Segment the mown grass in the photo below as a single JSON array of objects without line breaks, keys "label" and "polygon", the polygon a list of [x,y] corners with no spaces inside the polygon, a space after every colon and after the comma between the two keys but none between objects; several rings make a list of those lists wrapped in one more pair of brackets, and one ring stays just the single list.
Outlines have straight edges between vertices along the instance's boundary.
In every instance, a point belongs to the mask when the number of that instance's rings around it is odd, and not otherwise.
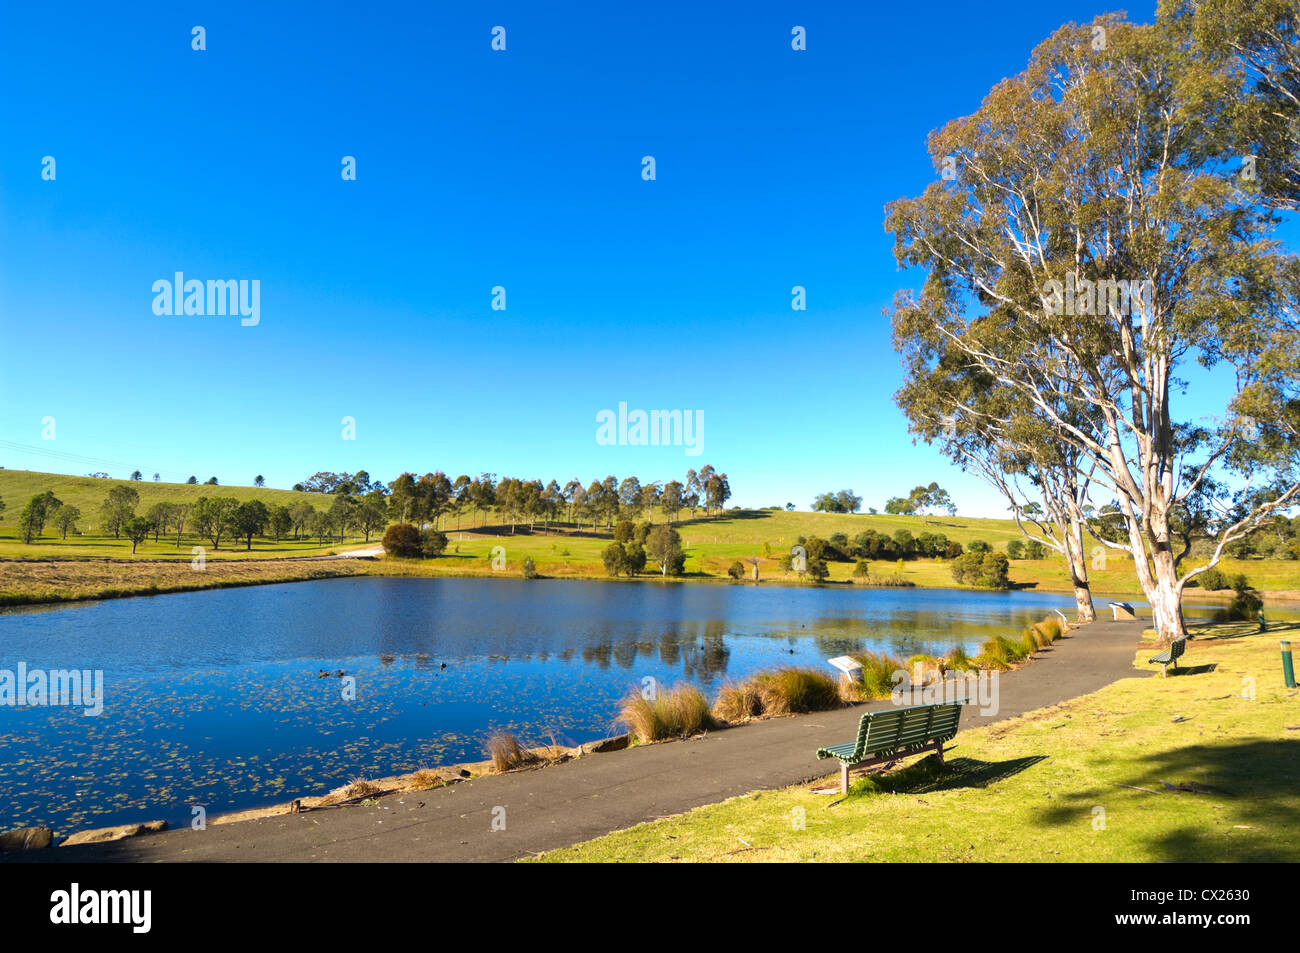
[{"label": "mown grass", "polygon": [[[811,793],[830,782],[753,793],[544,855],[542,861],[703,861],[707,862],[818,861],[1134,861],[1300,861],[1300,814],[1300,694],[1283,687],[1277,638],[1300,638],[1300,623],[1276,624],[1263,635],[1252,622],[1197,626],[1186,656],[1187,673],[1167,678],[1126,678],[1095,693],[984,728],[962,731],[951,745],[947,769],[930,763],[855,782],[846,801]],[[1135,674],[1147,674],[1149,648],[1135,653]]]}]

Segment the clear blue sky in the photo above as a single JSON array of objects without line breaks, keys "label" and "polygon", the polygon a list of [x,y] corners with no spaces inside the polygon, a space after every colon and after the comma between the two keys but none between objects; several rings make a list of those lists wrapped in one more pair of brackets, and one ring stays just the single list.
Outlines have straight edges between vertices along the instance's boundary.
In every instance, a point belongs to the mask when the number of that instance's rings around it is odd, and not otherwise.
[{"label": "clear blue sky", "polygon": [[[273,9],[265,4],[60,5],[7,4],[0,19],[0,353],[0,463],[13,468],[161,474],[289,486],[319,469],[364,469],[387,481],[403,469],[550,477],[671,479],[707,462],[729,473],[737,505],[808,504],[816,491],[852,487],[870,504],[938,478],[966,514],[1001,515],[1003,503],[926,447],[914,447],[890,398],[901,378],[882,307],[921,276],[897,273],[881,217],[885,201],[919,192],[934,175],[923,147],[927,131],[974,109],[994,82],[1023,68],[1032,47],[1058,25],[1106,11],[1096,3],[1017,0],[1002,4],[492,4],[465,11],[420,4]],[[154,315],[152,283],[179,270],[189,278],[261,280],[260,324],[243,328],[236,317]],[[597,446],[595,415],[618,406],[704,410],[704,449]],[[807,52],[790,50],[792,26],[807,27]],[[807,287],[807,312],[790,310],[792,286]],[[357,181],[341,180],[342,156],[357,157]],[[641,156],[656,157],[657,181],[641,180]],[[494,25],[507,28],[507,51],[489,49]],[[191,50],[192,26],[205,26],[207,51]],[[1133,18],[1151,19],[1153,1],[1127,4]],[[490,309],[494,285],[506,287],[506,311]],[[56,157],[56,180],[41,180],[41,159]],[[343,416],[356,418],[356,441],[341,439]],[[55,417],[56,440],[40,439],[45,416]]]}]

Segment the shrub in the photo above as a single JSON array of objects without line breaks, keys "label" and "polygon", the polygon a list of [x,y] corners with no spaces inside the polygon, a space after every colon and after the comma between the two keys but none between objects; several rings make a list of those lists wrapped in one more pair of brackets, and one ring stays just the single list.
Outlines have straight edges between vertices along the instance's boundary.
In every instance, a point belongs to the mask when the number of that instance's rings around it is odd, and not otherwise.
[{"label": "shrub", "polygon": [[951,541],[947,544],[944,555],[949,559],[954,559],[962,555],[964,550],[962,544],[956,541]]},{"label": "shrub", "polygon": [[637,541],[624,545],[625,555],[625,570],[629,576],[636,575],[645,569],[647,557],[644,549]]},{"label": "shrub", "polygon": [[1263,599],[1252,590],[1244,574],[1237,574],[1233,579],[1233,587],[1235,591],[1235,597],[1225,610],[1219,610],[1215,615],[1216,621],[1252,621],[1256,619],[1263,606]]},{"label": "shrub", "polygon": [[610,542],[602,551],[602,560],[608,576],[615,577],[622,573],[626,572],[630,575],[628,569],[626,552],[622,544],[618,542]]},{"label": "shrub", "polygon": [[981,540],[974,540],[966,545],[966,552],[984,554],[992,551],[992,547],[988,542]]},{"label": "shrub", "polygon": [[635,524],[629,520],[622,520],[617,523],[614,528],[614,538],[617,542],[622,543],[630,542],[634,537],[636,530]]},{"label": "shrub", "polygon": [[536,578],[537,573],[534,561],[531,557],[526,557],[523,563],[521,574],[523,579],[531,579]]},{"label": "shrub", "polygon": [[1229,588],[1229,580],[1226,574],[1218,568],[1213,567],[1192,578],[1188,585],[1195,584],[1208,591],[1223,590]]},{"label": "shrub", "polygon": [[1029,560],[1042,560],[1045,556],[1045,549],[1042,543],[1037,540],[1031,540],[1026,543],[1025,554],[1025,558]]},{"label": "shrub", "polygon": [[865,559],[859,559],[856,564],[853,573],[854,578],[858,580],[867,580],[870,576],[870,567],[869,562]]},{"label": "shrub", "polygon": [[446,550],[448,543],[448,537],[440,531],[431,529],[423,531],[420,535],[422,556],[430,557],[438,557]]},{"label": "shrub", "polygon": [[389,526],[385,532],[382,541],[382,545],[386,553],[390,556],[401,558],[419,558],[423,553],[420,531],[411,523],[397,523]]},{"label": "shrub", "polygon": [[1006,589],[1009,585],[1009,561],[1003,553],[989,552],[981,557],[976,585],[986,588]]},{"label": "shrub", "polygon": [[622,705],[620,717],[639,743],[645,743],[686,736],[715,727],[716,723],[707,701],[697,687],[682,683],[667,691],[658,691],[653,699],[647,699],[639,692],[634,692],[627,697]]},{"label": "shrub", "polygon": [[745,566],[739,561],[734,561],[728,569],[727,574],[734,580],[740,580],[745,574]]},{"label": "shrub", "polygon": [[1018,560],[1024,558],[1025,552],[1025,548],[1023,542],[1017,539],[1013,539],[1007,542],[1006,551],[1007,558]]},{"label": "shrub", "polygon": [[838,687],[834,678],[828,674],[817,670],[790,667],[770,673],[762,673],[753,677],[765,714],[785,714],[827,710],[840,707],[841,703]]},{"label": "shrub", "polygon": [[829,576],[829,570],[824,560],[819,559],[815,560],[810,560],[808,566],[808,575],[815,581],[819,583],[824,582]]}]

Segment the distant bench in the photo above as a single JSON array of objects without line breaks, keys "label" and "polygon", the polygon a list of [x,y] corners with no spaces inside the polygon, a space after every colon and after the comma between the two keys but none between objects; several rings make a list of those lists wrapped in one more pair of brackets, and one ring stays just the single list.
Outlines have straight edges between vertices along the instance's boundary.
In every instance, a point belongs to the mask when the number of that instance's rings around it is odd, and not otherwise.
[{"label": "distant bench", "polygon": [[1147,664],[1162,663],[1162,677],[1166,677],[1170,664],[1177,671],[1177,659],[1185,653],[1187,637],[1181,637],[1172,641],[1168,649],[1150,658]]},{"label": "distant bench", "polygon": [[835,758],[841,762],[841,793],[847,793],[850,767],[862,767],[894,761],[906,755],[933,747],[941,763],[943,758],[943,743],[952,739],[957,732],[963,701],[950,702],[863,713],[856,741],[824,747],[817,751],[818,759]]}]

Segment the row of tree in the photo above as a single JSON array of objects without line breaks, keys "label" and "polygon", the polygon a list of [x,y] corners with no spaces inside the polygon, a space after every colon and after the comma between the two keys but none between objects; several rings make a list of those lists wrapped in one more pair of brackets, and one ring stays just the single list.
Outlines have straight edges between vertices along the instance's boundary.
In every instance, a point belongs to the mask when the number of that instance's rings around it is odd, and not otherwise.
[{"label": "row of tree", "polygon": [[[707,517],[721,512],[732,495],[727,474],[707,465],[697,470],[688,470],[683,480],[641,482],[635,475],[621,480],[612,475],[584,486],[577,478],[562,486],[555,480],[522,479],[485,473],[473,478],[463,474],[452,480],[441,470],[419,476],[406,471],[388,485],[371,484],[366,499],[379,495],[386,499],[390,521],[445,528],[453,517],[457,531],[466,517],[473,528],[485,524],[493,512],[501,525],[510,524],[512,534],[521,523],[533,530],[540,521],[548,532],[552,523],[590,524],[594,533],[603,522],[608,531],[622,518],[653,520],[657,510],[663,513],[668,523],[675,523],[684,511],[694,517],[701,508]],[[353,476],[319,473],[299,486],[305,489],[317,487],[336,496],[348,496],[353,488],[367,486],[369,477],[363,471]]]}]

